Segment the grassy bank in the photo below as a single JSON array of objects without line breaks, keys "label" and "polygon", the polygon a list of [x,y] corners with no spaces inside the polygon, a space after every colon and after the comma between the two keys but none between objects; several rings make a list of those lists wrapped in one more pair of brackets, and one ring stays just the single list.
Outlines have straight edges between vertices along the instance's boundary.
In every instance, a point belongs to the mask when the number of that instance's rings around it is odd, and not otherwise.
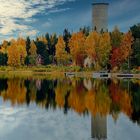
[{"label": "grassy bank", "polygon": [[[71,72],[69,73],[74,72],[75,74],[75,76],[82,77],[91,77],[93,72],[93,70],[92,69],[82,68],[78,66],[60,66],[52,65],[49,65],[45,66],[25,66],[17,67],[1,66],[0,69],[0,75],[5,74],[9,74],[13,75],[12,74],[28,76],[35,75],[40,75],[44,76],[48,75],[52,75],[56,77],[61,76],[59,77],[64,76],[65,76],[65,72]],[[131,70],[130,73],[136,74],[140,74],[140,70]],[[126,71],[119,71],[115,72],[111,72],[115,74],[116,73],[121,73],[125,72],[126,74]]]},{"label": "grassy bank", "polygon": [[75,76],[82,77],[91,77],[92,75],[92,70],[88,69],[83,69],[77,66],[59,66],[50,65],[46,66],[37,66],[29,67],[25,66],[23,67],[19,67],[13,68],[15,67],[4,66],[0,67],[0,75],[1,77],[6,76],[11,77],[15,76],[20,77],[30,77],[30,76],[46,78],[51,77],[60,78],[65,76],[65,72],[74,72],[75,74]]},{"label": "grassy bank", "polygon": [[30,72],[78,72],[83,70],[79,67],[77,66],[61,66],[49,65],[47,66],[31,66],[33,67],[29,66],[14,67],[5,66],[1,66],[0,68],[0,72],[12,72],[21,71],[25,72],[23,71]]}]

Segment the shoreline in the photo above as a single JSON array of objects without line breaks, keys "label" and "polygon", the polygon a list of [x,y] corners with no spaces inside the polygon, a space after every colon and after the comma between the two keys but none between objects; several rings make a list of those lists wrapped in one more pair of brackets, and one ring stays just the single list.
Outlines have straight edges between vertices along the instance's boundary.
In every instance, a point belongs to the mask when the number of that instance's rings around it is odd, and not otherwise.
[{"label": "shoreline", "polygon": [[[89,78],[100,79],[104,79],[104,77],[96,78],[93,77],[93,74],[97,72],[93,71],[77,71],[79,72],[75,71],[71,72],[67,71],[47,71],[47,68],[46,71],[34,71],[31,69],[29,70],[28,68],[27,70],[23,69],[17,69],[15,70],[0,70],[0,76],[11,75],[19,76],[19,77],[21,76],[22,77],[26,76],[24,77],[28,76],[26,77],[30,76],[28,77],[33,76],[40,76],[45,78],[46,77],[71,77],[86,78],[84,77]],[[109,79],[114,79],[112,78],[119,79],[140,79],[140,73],[136,74],[135,73],[131,73],[131,75],[133,75],[134,76],[130,78],[128,77],[117,77],[117,75],[121,75],[121,74],[125,75],[126,73],[125,74],[122,72],[115,72],[117,73],[110,72],[112,73],[108,73],[111,74],[111,78]],[[129,73],[127,73],[128,74],[129,76]]]}]

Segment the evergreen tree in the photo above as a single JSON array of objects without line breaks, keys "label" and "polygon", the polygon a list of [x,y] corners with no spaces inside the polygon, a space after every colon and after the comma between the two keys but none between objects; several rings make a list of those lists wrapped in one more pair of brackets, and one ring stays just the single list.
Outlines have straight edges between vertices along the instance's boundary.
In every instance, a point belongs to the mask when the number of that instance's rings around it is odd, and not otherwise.
[{"label": "evergreen tree", "polygon": [[132,53],[133,51],[131,58],[131,65],[132,67],[136,67],[140,66],[140,24],[136,24],[138,25],[132,25],[134,26],[130,27],[131,33],[132,31],[132,35],[134,38],[134,44],[132,46]]},{"label": "evergreen tree", "polygon": [[29,35],[26,39],[26,47],[27,55],[30,55],[30,52],[29,52],[31,40],[30,41]]},{"label": "evergreen tree", "polygon": [[66,45],[65,50],[69,53],[70,53],[70,49],[68,45],[69,41],[71,37],[70,31],[69,33],[68,29],[64,29],[63,36],[63,38],[65,42],[65,47]]},{"label": "evergreen tree", "polygon": [[0,66],[2,66],[7,65],[7,61],[8,59],[7,54],[1,53],[0,51]]},{"label": "evergreen tree", "polygon": [[35,65],[36,64],[37,52],[36,53],[37,49],[36,46],[34,42],[35,41],[32,41],[30,47],[29,51],[30,53],[29,58],[29,62],[31,65]]},{"label": "evergreen tree", "polygon": [[42,58],[42,62],[44,66],[45,65],[50,64],[49,57],[48,48],[47,50],[46,45],[43,41],[39,41],[38,37],[35,43],[35,44],[37,48],[37,54],[39,55],[40,54]]}]

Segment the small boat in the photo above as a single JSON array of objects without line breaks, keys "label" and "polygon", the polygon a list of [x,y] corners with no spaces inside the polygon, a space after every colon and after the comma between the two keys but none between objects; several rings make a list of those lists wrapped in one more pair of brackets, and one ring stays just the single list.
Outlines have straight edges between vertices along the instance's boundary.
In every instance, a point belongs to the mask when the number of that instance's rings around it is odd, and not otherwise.
[{"label": "small boat", "polygon": [[118,77],[116,78],[134,78],[134,74],[126,74],[122,73],[124,74],[119,74],[115,75]]},{"label": "small boat", "polygon": [[75,75],[75,73],[71,72],[67,72],[66,71],[65,76],[70,77],[74,77]]},{"label": "small boat", "polygon": [[111,73],[105,72],[97,72],[93,73],[93,78],[111,78]]}]

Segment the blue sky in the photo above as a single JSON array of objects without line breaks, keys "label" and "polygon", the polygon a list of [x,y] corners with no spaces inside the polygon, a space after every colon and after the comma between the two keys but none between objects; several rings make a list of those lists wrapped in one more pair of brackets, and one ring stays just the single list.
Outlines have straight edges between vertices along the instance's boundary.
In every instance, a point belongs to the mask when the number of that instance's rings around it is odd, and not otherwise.
[{"label": "blue sky", "polygon": [[19,36],[30,36],[35,37],[38,35],[44,34],[47,32],[52,33],[56,32],[58,34],[62,34],[64,28],[68,28],[71,31],[77,31],[80,27],[85,26],[90,26],[92,25],[91,21],[92,12],[92,8],[91,3],[96,2],[109,2],[109,20],[108,27],[110,31],[111,31],[116,24],[119,27],[121,31],[126,31],[134,24],[140,23],[140,0],[84,0],[6,0],[0,0],[0,42],[4,39],[8,39]]}]

